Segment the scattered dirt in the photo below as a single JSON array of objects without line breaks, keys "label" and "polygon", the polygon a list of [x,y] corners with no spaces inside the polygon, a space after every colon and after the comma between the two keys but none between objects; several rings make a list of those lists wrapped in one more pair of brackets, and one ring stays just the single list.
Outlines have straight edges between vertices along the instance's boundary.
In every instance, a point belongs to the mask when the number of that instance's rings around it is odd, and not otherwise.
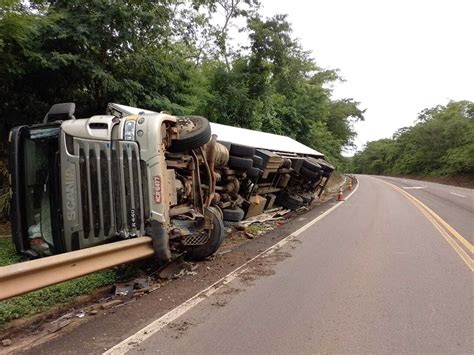
[{"label": "scattered dirt", "polygon": [[218,294],[221,295],[233,295],[241,292],[242,290],[240,289],[228,286],[227,286],[222,289],[224,290],[220,290]]},{"label": "scattered dirt", "polygon": [[210,305],[220,307],[222,307],[226,305],[228,303],[224,300],[218,300]]},{"label": "scattered dirt", "polygon": [[246,271],[239,276],[240,280],[247,286],[252,286],[255,280],[261,277],[274,275],[275,273],[273,266],[278,263],[292,256],[290,253],[286,251],[288,244],[281,250],[276,250],[272,253],[267,256],[262,258],[258,260]]},{"label": "scattered dirt", "polygon": [[187,321],[182,321],[178,322],[174,322],[169,324],[168,327],[173,330],[174,330],[173,338],[178,339],[182,337],[185,334],[189,327],[193,325],[193,324]]}]

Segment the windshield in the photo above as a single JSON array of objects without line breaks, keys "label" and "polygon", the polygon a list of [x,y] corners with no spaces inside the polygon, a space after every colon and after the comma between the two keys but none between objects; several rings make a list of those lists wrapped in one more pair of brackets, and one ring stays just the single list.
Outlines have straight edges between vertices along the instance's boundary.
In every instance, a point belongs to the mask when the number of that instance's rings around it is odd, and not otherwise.
[{"label": "windshield", "polygon": [[58,140],[57,135],[57,129],[45,128],[36,131],[32,130],[29,137],[24,139],[23,150],[23,177],[25,200],[24,213],[24,219],[27,229],[25,233],[28,237],[31,249],[41,256],[51,255],[54,250],[53,225],[54,207],[53,195],[56,188],[55,168],[57,159]]}]

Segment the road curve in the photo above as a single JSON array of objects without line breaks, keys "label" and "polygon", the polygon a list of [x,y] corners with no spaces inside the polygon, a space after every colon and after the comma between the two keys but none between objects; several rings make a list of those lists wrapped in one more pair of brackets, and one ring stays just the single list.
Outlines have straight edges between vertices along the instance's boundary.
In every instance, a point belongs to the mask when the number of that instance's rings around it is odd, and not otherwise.
[{"label": "road curve", "polygon": [[472,189],[416,180],[402,178],[384,177],[379,178],[396,185],[420,200],[439,215],[467,239],[472,245],[474,242],[474,190]]},{"label": "road curve", "polygon": [[131,353],[229,354],[296,353],[357,353],[378,352],[473,353],[472,272],[425,215],[399,191],[377,178],[360,176],[360,184],[357,192],[339,207],[299,235],[296,240],[280,250],[269,265],[262,262],[249,275],[240,277],[141,343],[137,343]]}]

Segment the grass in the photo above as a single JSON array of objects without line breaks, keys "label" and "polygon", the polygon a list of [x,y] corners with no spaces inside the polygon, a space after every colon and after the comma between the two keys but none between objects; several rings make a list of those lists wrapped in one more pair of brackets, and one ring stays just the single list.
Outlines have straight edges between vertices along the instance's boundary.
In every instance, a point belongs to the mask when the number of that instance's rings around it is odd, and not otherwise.
[{"label": "grass", "polygon": [[257,235],[262,232],[265,231],[265,227],[263,224],[259,223],[254,223],[250,225],[249,225],[247,229],[247,232],[253,235]]},{"label": "grass", "polygon": [[11,240],[12,239],[0,239],[0,266],[4,266],[12,264],[21,261],[21,257],[20,256],[16,254],[14,246]]},{"label": "grass", "polygon": [[72,280],[56,285],[52,286],[4,301],[0,302],[0,327],[4,327],[6,322],[26,316],[30,316],[47,310],[56,305],[68,303],[74,300],[77,296],[89,294],[98,288],[104,286],[109,285],[115,282],[116,276],[114,270],[106,270]]},{"label": "grass", "polygon": [[[70,303],[78,296],[90,294],[97,288],[113,284],[118,278],[117,274],[115,270],[104,270],[56,285],[52,286],[4,301],[0,302],[0,328],[4,328],[7,322],[23,317],[29,316],[43,312],[57,305]],[[19,262],[22,258],[16,254],[13,244],[9,239],[0,239],[0,266],[3,266]]]}]

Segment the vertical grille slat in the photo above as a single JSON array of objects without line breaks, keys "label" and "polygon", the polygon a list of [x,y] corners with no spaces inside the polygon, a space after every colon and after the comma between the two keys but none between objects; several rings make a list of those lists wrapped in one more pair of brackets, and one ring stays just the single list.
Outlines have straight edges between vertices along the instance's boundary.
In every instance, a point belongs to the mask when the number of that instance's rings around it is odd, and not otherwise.
[{"label": "vertical grille slat", "polygon": [[139,161],[140,168],[141,174],[139,174],[139,175],[141,179],[141,183],[142,189],[140,190],[141,192],[141,196],[143,201],[142,216],[142,230],[144,230],[144,221],[150,217],[149,198],[148,187],[148,178],[147,174],[146,163],[142,160]]},{"label": "vertical grille slat", "polygon": [[133,176],[132,150],[128,144],[126,148],[127,149],[128,175],[129,183],[128,185],[130,190],[129,191],[130,208],[129,211],[129,226],[132,233],[136,235],[136,215],[137,209],[136,211],[135,196],[135,184]]},{"label": "vertical grille slat", "polygon": [[96,193],[98,203],[99,215],[99,223],[96,223],[97,229],[95,236],[96,238],[105,236],[105,230],[104,223],[105,225],[104,216],[103,192],[102,173],[103,175],[102,164],[100,145],[96,144],[94,148],[94,153],[96,160],[95,164],[97,168],[96,174],[97,182],[96,187],[97,195]]},{"label": "vertical grille slat", "polygon": [[124,162],[127,159],[124,155],[125,151],[123,146],[121,144],[119,151],[119,169],[120,179],[121,201],[121,209],[122,223],[121,228],[127,235],[128,231],[128,225],[127,210],[129,210],[129,207],[127,203],[129,200],[127,197],[127,192],[128,194],[125,177],[126,176],[125,172],[126,166]]},{"label": "vertical grille slat", "polygon": [[89,175],[90,197],[90,202],[92,214],[91,213],[92,228],[93,232],[92,236],[98,239],[101,231],[101,219],[102,215],[99,191],[100,184],[99,179],[98,158],[96,155],[95,150],[93,145],[90,145],[89,150]]},{"label": "vertical grille slat", "polygon": [[100,150],[100,170],[102,175],[101,178],[101,192],[103,207],[103,232],[104,236],[108,236],[111,230],[114,226],[113,205],[111,200],[113,195],[112,193],[111,178],[111,173],[110,156],[107,151]]},{"label": "vertical grille slat", "polygon": [[137,219],[140,231],[144,229],[144,211],[143,204],[144,206],[143,195],[142,183],[141,172],[141,166],[139,158],[135,150],[133,153],[133,165],[134,181],[136,182],[138,189],[138,194],[135,194],[136,201],[137,205]]},{"label": "vertical grille slat", "polygon": [[120,186],[120,168],[118,152],[119,148],[118,143],[113,145],[113,149],[111,153],[112,161],[111,163],[112,167],[112,188],[113,192],[112,199],[113,206],[115,219],[115,231],[121,230],[122,226],[122,213],[121,209],[115,207],[117,206],[121,206],[121,194],[122,192]]},{"label": "vertical grille slat", "polygon": [[90,216],[88,208],[89,208],[89,198],[87,184],[88,179],[87,175],[87,171],[88,171],[85,152],[83,147],[81,146],[79,150],[79,157],[80,179],[80,187],[81,205],[82,223],[83,235],[83,239],[88,237],[90,229]]},{"label": "vertical grille slat", "polygon": [[[89,144],[87,144],[87,149],[85,149],[86,167],[86,173],[87,179],[86,183],[87,187],[88,204],[89,222],[89,230],[93,231],[94,220],[93,211],[92,195],[91,186],[91,172],[89,150]],[[85,237],[87,239],[89,238],[90,234],[89,232]]]}]

